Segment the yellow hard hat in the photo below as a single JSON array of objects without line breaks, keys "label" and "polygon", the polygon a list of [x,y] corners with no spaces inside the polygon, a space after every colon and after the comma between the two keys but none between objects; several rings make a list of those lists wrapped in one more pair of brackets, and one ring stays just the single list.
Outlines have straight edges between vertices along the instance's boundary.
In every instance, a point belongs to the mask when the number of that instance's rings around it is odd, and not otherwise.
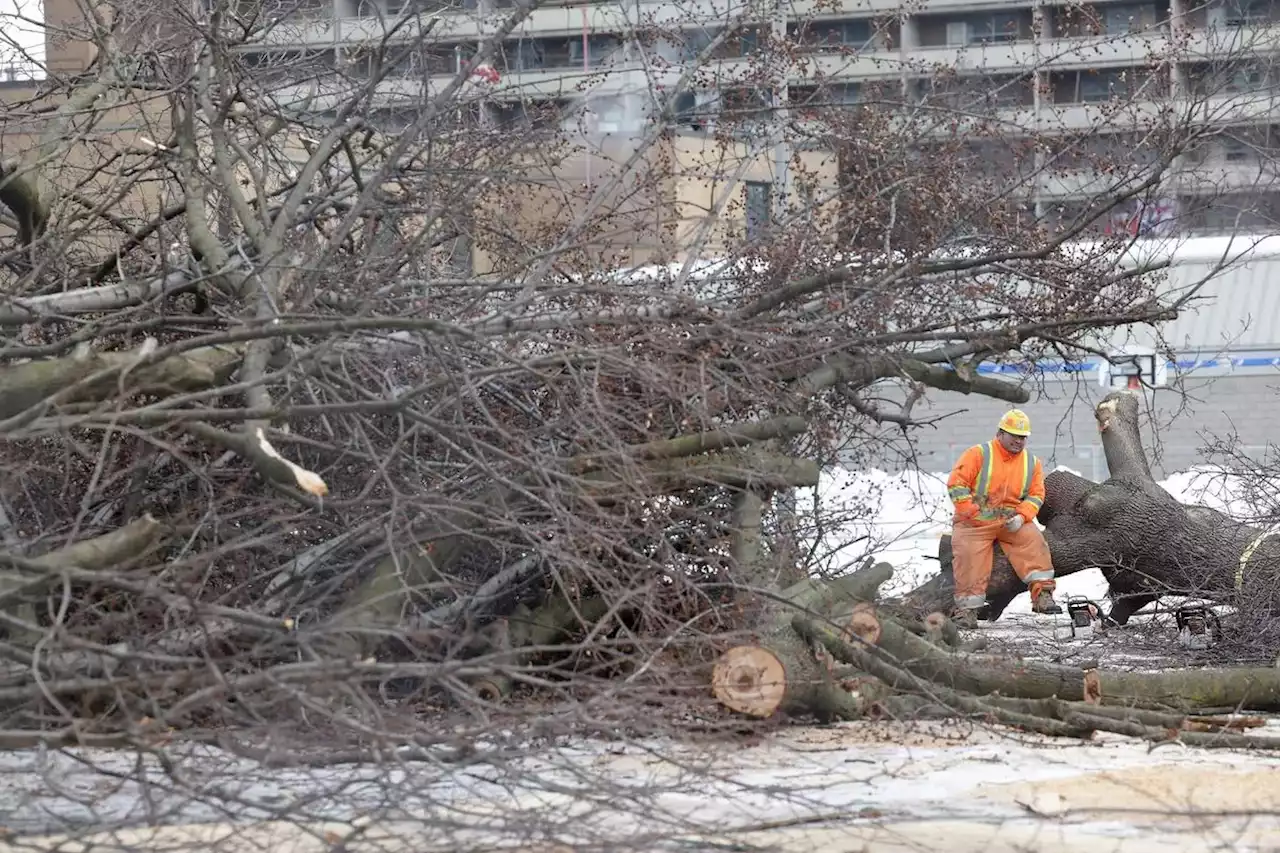
[{"label": "yellow hard hat", "polygon": [[1031,425],[1029,417],[1021,409],[1011,409],[1003,415],[999,423],[999,429],[1017,436],[1028,436],[1031,431]]}]

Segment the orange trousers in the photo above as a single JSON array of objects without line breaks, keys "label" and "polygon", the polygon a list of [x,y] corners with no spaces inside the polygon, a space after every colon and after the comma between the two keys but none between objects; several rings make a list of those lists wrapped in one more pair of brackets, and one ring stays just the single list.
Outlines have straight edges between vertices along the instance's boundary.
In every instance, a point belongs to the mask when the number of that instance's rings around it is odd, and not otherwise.
[{"label": "orange trousers", "polygon": [[1032,523],[1025,524],[1015,533],[1004,528],[1004,519],[990,521],[982,520],[956,521],[952,533],[952,556],[955,581],[955,603],[958,608],[977,609],[986,604],[986,592],[993,566],[994,546],[998,541],[1020,580],[1028,584],[1033,600],[1042,589],[1051,591],[1056,587],[1049,548],[1041,531]]}]

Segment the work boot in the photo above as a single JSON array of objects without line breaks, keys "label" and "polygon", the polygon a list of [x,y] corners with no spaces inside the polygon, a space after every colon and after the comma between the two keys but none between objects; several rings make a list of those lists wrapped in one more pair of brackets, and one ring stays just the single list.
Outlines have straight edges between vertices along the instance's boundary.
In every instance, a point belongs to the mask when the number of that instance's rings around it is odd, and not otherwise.
[{"label": "work boot", "polygon": [[1033,613],[1049,615],[1061,614],[1063,612],[1061,607],[1055,602],[1051,590],[1047,589],[1040,589],[1033,597],[1032,608]]},{"label": "work boot", "polygon": [[956,607],[951,614],[951,621],[955,624],[957,628],[972,629],[976,629],[978,625],[977,610],[970,608],[964,608]]}]

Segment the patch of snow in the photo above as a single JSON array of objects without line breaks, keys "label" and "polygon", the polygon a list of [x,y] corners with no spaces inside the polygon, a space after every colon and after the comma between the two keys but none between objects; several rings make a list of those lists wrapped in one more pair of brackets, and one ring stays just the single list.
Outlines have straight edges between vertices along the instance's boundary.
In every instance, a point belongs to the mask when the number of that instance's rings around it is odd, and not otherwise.
[{"label": "patch of snow", "polygon": [[[579,740],[512,760],[499,768],[416,765],[391,773],[343,766],[297,773],[263,770],[207,750],[175,757],[180,776],[208,779],[207,763],[221,767],[223,806],[236,816],[234,825],[209,804],[211,788],[166,792],[171,818],[185,812],[205,826],[112,832],[120,850],[206,851],[219,835],[218,850],[329,850],[341,838],[343,850],[417,851],[477,849],[546,850],[600,845],[622,850],[715,849],[727,845],[798,850],[899,849],[879,846],[892,837],[913,839],[923,849],[1019,849],[945,843],[952,833],[1013,832],[1025,849],[1064,850],[1103,840],[1134,839],[1159,835],[1167,848],[1198,851],[1197,834],[1227,830],[1233,809],[1254,808],[1280,794],[1280,758],[1170,746],[1152,752],[1142,743],[1107,734],[1083,743],[951,723],[859,723],[784,729],[751,744],[702,744],[654,739],[623,741]],[[306,829],[282,824],[285,814],[248,814],[237,798],[260,799],[268,790],[280,805],[297,805],[296,821],[323,826],[326,845],[306,844]],[[82,758],[132,775],[137,757],[97,750],[74,750]],[[46,779],[8,758],[7,786],[33,791],[45,787]],[[1276,820],[1260,811],[1237,842],[1257,844],[1276,829]],[[7,849],[50,850],[55,839],[26,838]],[[369,789],[363,803],[336,802],[354,782]],[[1026,839],[1050,829],[1071,836],[1062,843]],[[1124,801],[1112,802],[1090,793],[1100,786],[1124,792]],[[173,788],[157,771],[152,781]],[[553,838],[561,847],[536,846]]]}]

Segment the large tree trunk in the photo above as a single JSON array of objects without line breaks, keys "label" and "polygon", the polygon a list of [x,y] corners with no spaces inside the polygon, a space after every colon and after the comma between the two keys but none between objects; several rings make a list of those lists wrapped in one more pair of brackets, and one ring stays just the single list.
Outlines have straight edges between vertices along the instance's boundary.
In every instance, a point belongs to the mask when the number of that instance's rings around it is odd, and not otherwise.
[{"label": "large tree trunk", "polygon": [[[1153,480],[1140,439],[1138,401],[1128,390],[1110,393],[1095,409],[1110,476],[1099,484],[1060,470],[1046,476],[1046,502],[1040,514],[1058,577],[1091,568],[1101,568],[1110,585],[1111,620],[1123,625],[1134,612],[1162,595],[1192,595],[1235,605],[1265,606],[1272,611],[1280,610],[1280,592],[1271,581],[1280,566],[1280,538],[1266,537],[1264,530],[1241,523],[1208,507],[1183,505]],[[901,603],[920,612],[948,606],[954,588],[949,537],[943,537],[939,553],[942,572],[905,596]],[[1002,554],[997,554],[988,588],[985,618],[995,621],[1013,598],[1025,589]]]}]

